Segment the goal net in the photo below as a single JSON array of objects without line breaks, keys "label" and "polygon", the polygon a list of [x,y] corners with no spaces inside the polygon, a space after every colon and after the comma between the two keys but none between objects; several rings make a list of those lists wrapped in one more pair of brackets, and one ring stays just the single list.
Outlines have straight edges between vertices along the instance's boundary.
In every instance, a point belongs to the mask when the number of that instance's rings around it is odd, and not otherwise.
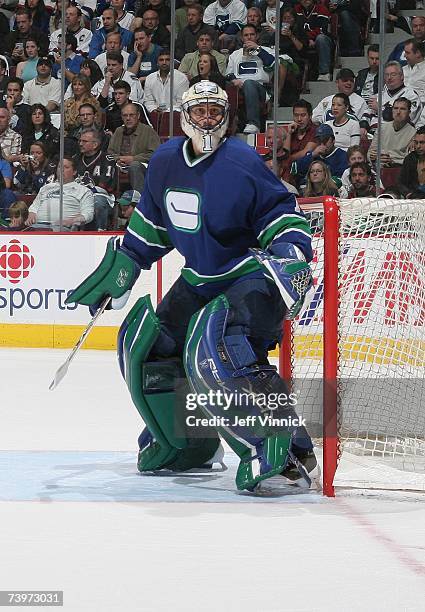
[{"label": "goal net", "polygon": [[281,371],[285,378],[292,377],[291,385],[298,398],[298,413],[304,417],[317,445],[324,445],[323,471],[324,493],[332,496],[334,485],[369,488],[425,490],[425,215],[425,201],[378,199],[337,200],[325,197],[324,203],[302,206],[313,228],[315,294],[307,311],[287,328],[286,339],[281,351]]}]

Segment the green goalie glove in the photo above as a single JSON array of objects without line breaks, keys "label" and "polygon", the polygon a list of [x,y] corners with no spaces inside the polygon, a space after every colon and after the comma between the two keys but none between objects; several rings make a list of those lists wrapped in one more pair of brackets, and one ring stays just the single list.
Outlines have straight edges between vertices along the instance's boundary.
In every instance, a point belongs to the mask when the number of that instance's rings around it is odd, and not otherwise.
[{"label": "green goalie glove", "polygon": [[120,246],[120,241],[118,237],[113,237],[108,241],[105,254],[98,267],[75,289],[68,296],[65,303],[76,303],[89,306],[92,314],[96,311],[100,303],[107,297],[111,296],[110,308],[117,309],[124,307],[129,297],[130,292],[140,273],[140,267]]}]

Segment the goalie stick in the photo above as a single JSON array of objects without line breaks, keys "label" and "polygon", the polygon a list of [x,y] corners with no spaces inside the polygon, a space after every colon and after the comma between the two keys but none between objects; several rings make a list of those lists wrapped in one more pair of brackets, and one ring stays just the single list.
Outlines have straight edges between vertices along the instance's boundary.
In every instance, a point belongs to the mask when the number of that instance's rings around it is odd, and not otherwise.
[{"label": "goalie stick", "polygon": [[101,303],[98,309],[85,329],[66,360],[58,369],[49,387],[49,390],[54,390],[65,376],[67,373],[69,367],[77,352],[84,342],[94,326],[98,319],[106,309],[112,298],[108,295]]}]

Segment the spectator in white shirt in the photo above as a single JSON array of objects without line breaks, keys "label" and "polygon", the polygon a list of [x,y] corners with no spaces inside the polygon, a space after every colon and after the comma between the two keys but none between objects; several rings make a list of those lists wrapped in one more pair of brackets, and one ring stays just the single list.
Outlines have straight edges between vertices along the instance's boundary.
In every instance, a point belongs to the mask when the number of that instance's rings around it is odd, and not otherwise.
[{"label": "spectator in white shirt", "polygon": [[[383,122],[381,128],[381,164],[386,167],[397,166],[401,166],[409,151],[409,146],[413,139],[416,133],[416,129],[410,122],[409,118],[411,103],[407,98],[401,97],[394,102],[392,109],[393,122]],[[376,133],[371,143],[368,153],[369,161],[376,162],[377,158],[377,153],[378,137]]]},{"label": "spectator in white shirt", "polygon": [[139,103],[143,102],[144,96],[142,87],[136,76],[128,71],[124,70],[123,65],[124,60],[121,51],[108,51],[106,56],[107,60],[107,69],[105,74],[105,78],[95,84],[91,91],[94,96],[99,99],[102,107],[102,102],[101,98],[107,99],[108,103],[111,103],[113,99],[113,85],[116,81],[121,80],[128,82],[131,88],[131,93],[130,97],[132,101]]},{"label": "spectator in white shirt", "polygon": [[23,103],[31,105],[40,103],[44,105],[49,112],[55,111],[60,107],[61,101],[61,84],[59,80],[51,76],[53,63],[49,57],[40,57],[37,63],[37,77],[25,83],[23,91]]},{"label": "spectator in white shirt", "polygon": [[96,62],[104,75],[107,67],[107,52],[114,51],[121,52],[123,59],[123,69],[127,71],[129,54],[127,51],[121,50],[121,34],[118,32],[112,32],[106,35],[105,52],[102,53],[95,58]]},{"label": "spectator in white shirt", "polygon": [[349,114],[352,110],[350,104],[350,99],[346,94],[338,93],[332,99],[331,111],[334,118],[326,122],[326,123],[332,127],[335,137],[335,146],[347,151],[348,148],[354,145],[358,145],[360,142],[360,124],[356,119],[350,118]]},{"label": "spectator in white shirt", "polygon": [[[82,13],[80,7],[71,4],[66,10],[65,14],[66,32],[74,35],[77,40],[77,50],[82,53],[88,53],[90,44],[92,37],[92,32],[86,28],[81,27],[81,19]],[[61,37],[62,31],[61,28],[54,31],[50,36],[50,41],[49,50],[59,49],[61,45]]]},{"label": "spectator in white shirt", "polygon": [[[366,101],[360,96],[354,93],[355,81],[355,76],[352,70],[344,68],[337,73],[336,78],[337,93],[341,93],[345,94],[349,97],[351,108],[353,113],[352,117],[360,121],[361,118],[368,109]],[[313,123],[319,124],[333,119],[332,111],[331,110],[332,100],[335,94],[323,98],[315,108],[314,107],[312,118]]]},{"label": "spectator in white shirt", "polygon": [[[145,83],[145,105],[149,112],[156,111],[170,111],[170,52],[165,49],[159,53],[157,62],[159,70],[147,76]],[[183,93],[189,88],[189,83],[187,77],[182,73],[174,68],[174,85],[173,110],[180,111],[181,102]]]},{"label": "spectator in white shirt", "polygon": [[404,79],[405,85],[414,89],[419,95],[423,97],[425,92],[425,44],[422,42],[418,42],[414,39],[411,39],[405,43],[405,56],[408,64],[403,67]]}]

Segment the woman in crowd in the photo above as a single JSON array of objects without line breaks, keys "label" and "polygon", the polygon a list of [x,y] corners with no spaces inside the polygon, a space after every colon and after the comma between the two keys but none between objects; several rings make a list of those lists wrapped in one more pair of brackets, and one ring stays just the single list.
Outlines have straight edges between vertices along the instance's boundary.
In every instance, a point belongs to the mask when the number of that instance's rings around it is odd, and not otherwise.
[{"label": "woman in crowd", "polygon": [[29,194],[35,194],[39,192],[40,188],[48,182],[54,180],[56,168],[56,164],[49,159],[48,150],[46,143],[39,141],[31,144],[30,148],[29,155],[23,155],[18,169],[15,173],[14,180],[14,184],[17,190]]},{"label": "woman in crowd", "polygon": [[19,62],[16,68],[16,76],[20,78],[25,82],[26,82],[37,77],[37,72],[36,68],[39,57],[39,46],[37,41],[33,38],[29,37],[25,42],[24,53],[27,58],[25,61]]},{"label": "woman in crowd", "polygon": [[35,141],[45,143],[48,150],[48,156],[51,158],[59,154],[59,131],[51,124],[50,114],[47,110],[44,105],[37,103],[31,106],[31,123],[28,128],[23,134],[21,150],[24,154],[29,152],[31,144]]},{"label": "woman in crowd", "polygon": [[92,88],[98,81],[103,80],[104,76],[98,64],[92,59],[86,58],[82,63],[80,69],[80,75],[88,77],[90,81]]},{"label": "woman in crowd", "polygon": [[48,11],[44,3],[44,0],[25,0],[25,8],[30,11],[32,18],[32,26],[40,30],[46,34],[49,34],[49,27],[51,12]]},{"label": "woman in crowd", "polygon": [[338,93],[332,98],[331,111],[334,119],[326,122],[328,124],[332,127],[335,137],[335,146],[347,151],[349,147],[360,144],[360,123],[348,115],[353,113],[350,103],[349,97],[343,93]]},{"label": "woman in crowd", "polygon": [[64,102],[65,130],[68,134],[79,127],[79,110],[81,105],[87,103],[92,105],[100,117],[100,106],[98,101],[91,93],[91,84],[89,78],[80,74],[74,77],[71,84],[72,92],[72,96]]},{"label": "woman in crowd", "polygon": [[306,186],[303,191],[303,197],[335,196],[339,196],[339,192],[337,186],[331,177],[329,168],[322,160],[312,161],[308,171]]},{"label": "woman in crowd", "polygon": [[197,65],[199,74],[190,80],[189,87],[202,80],[208,80],[216,83],[221,89],[226,90],[226,81],[223,75],[219,71],[216,59],[213,55],[208,52],[202,52],[199,56],[198,64]]}]

